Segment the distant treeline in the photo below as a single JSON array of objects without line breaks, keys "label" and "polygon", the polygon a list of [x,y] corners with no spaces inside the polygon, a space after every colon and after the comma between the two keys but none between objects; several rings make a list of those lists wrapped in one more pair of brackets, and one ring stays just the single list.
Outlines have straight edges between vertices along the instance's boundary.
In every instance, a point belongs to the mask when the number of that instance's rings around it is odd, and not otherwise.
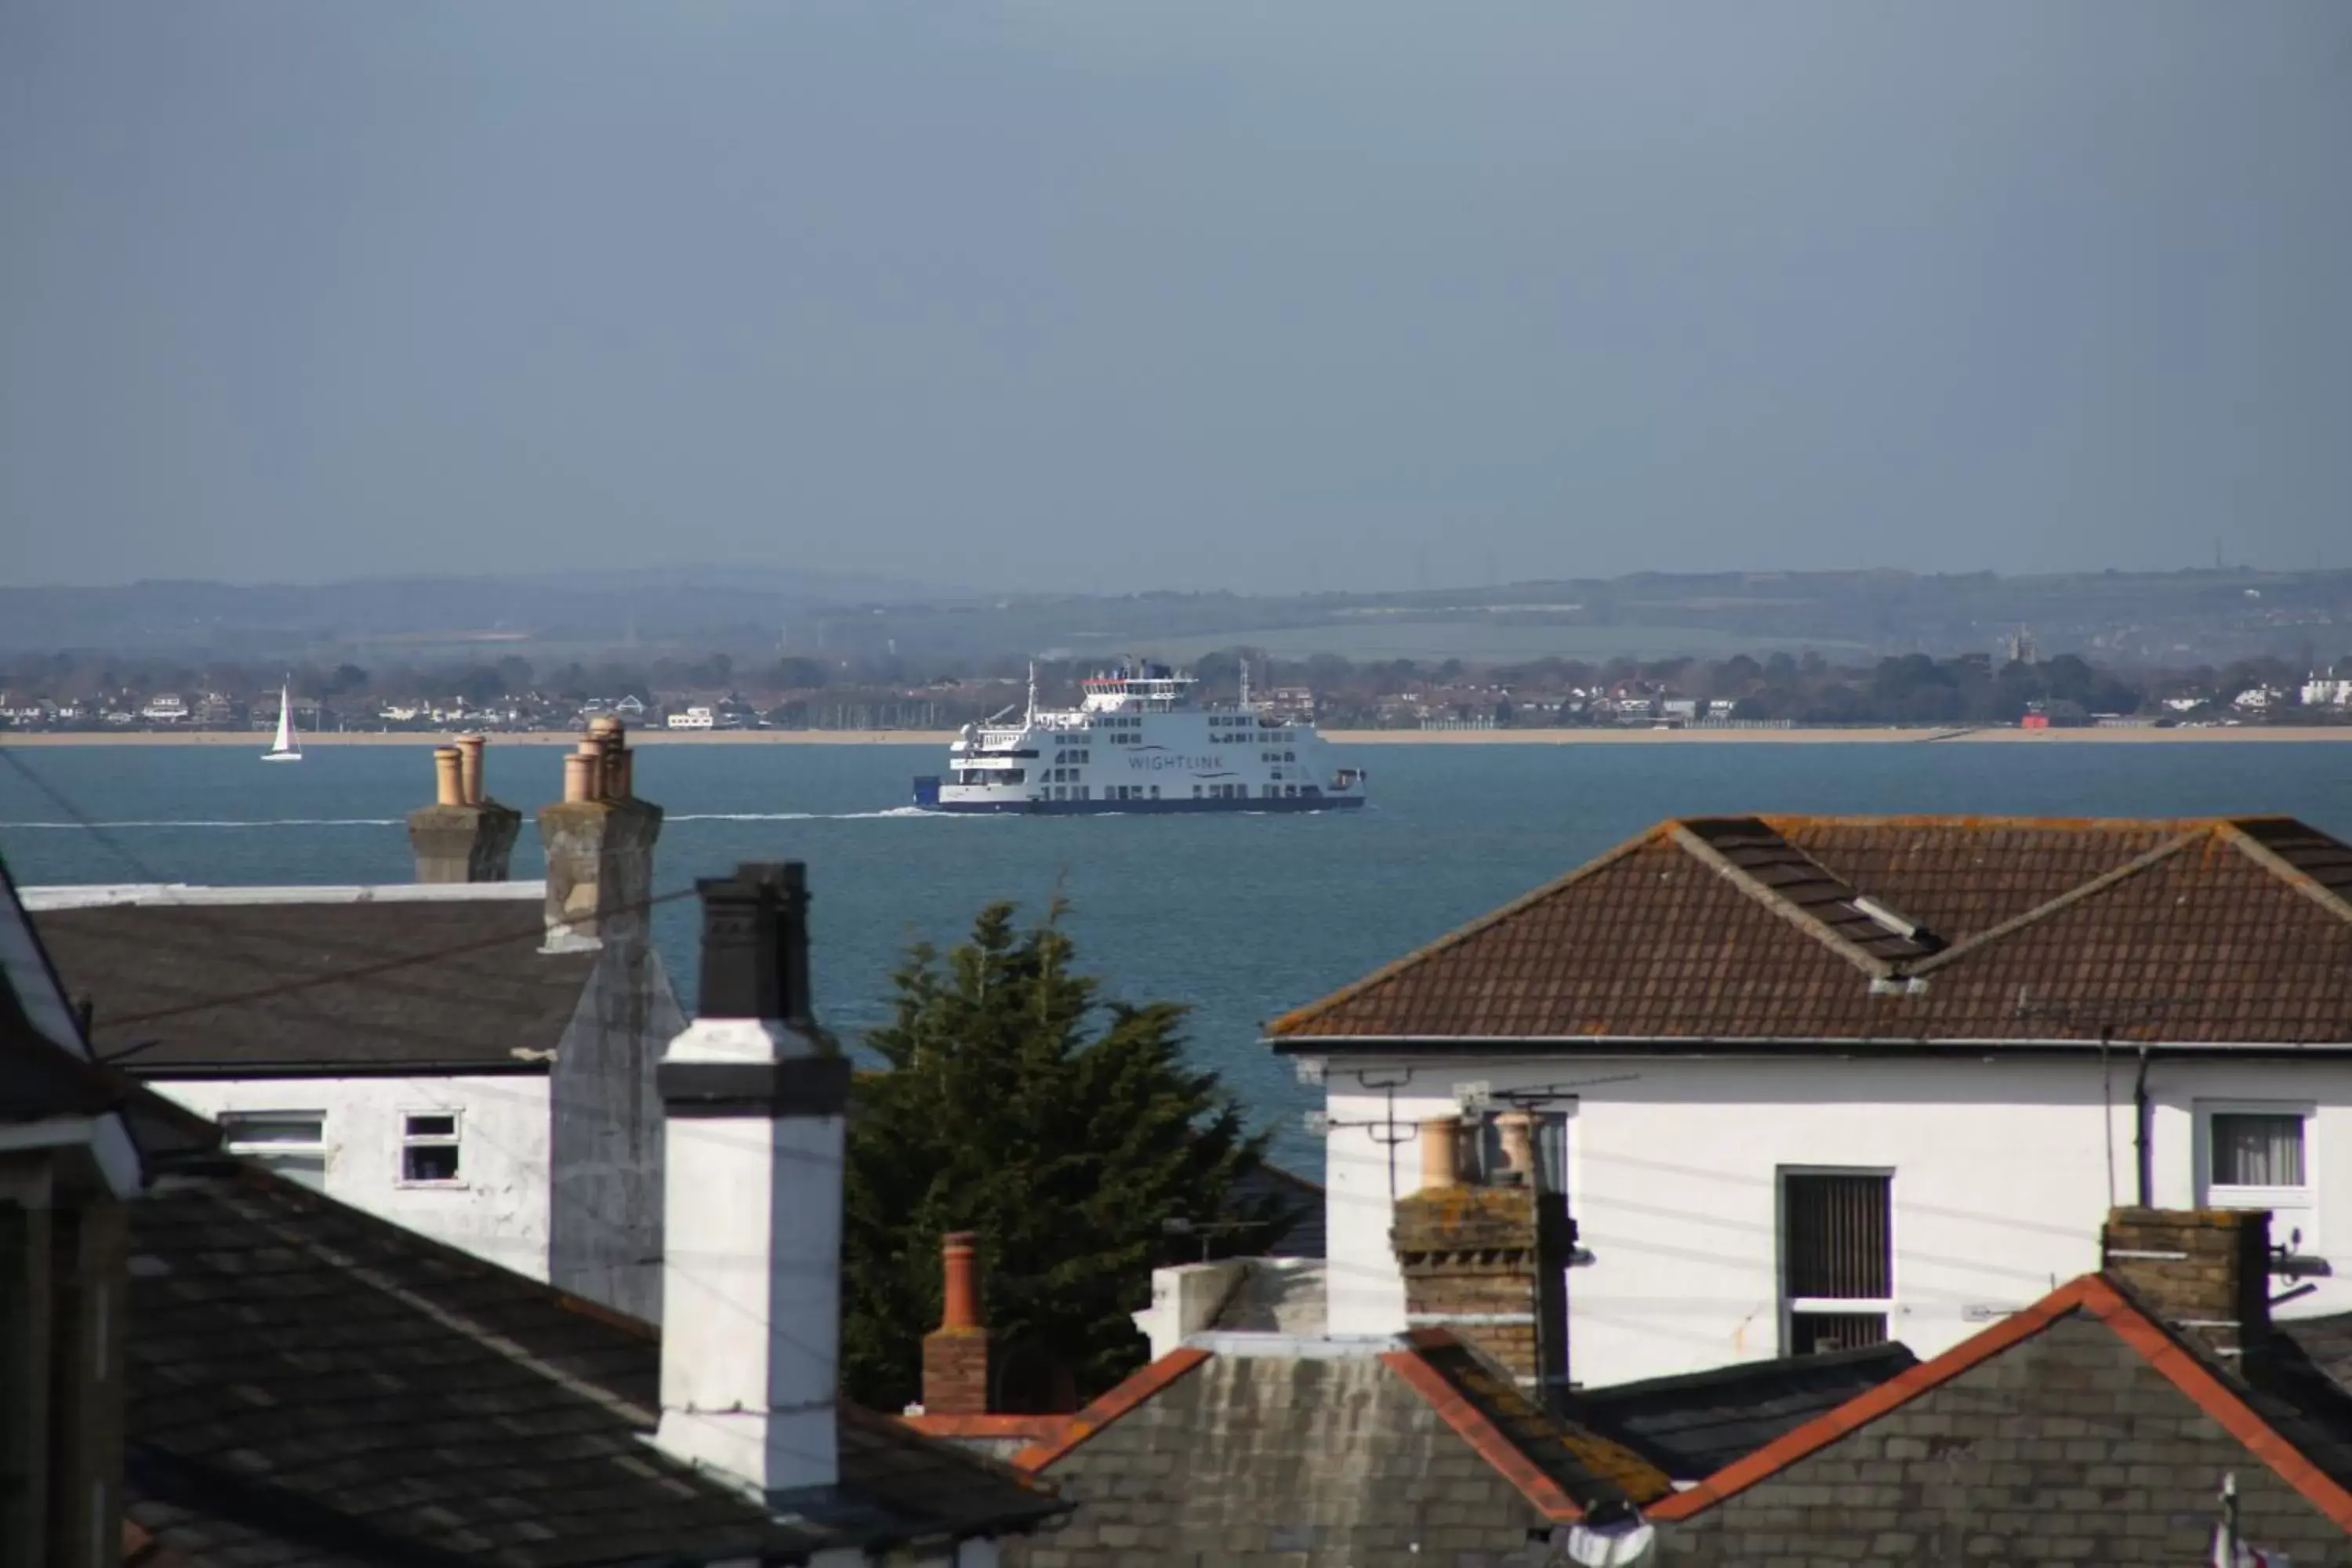
[{"label": "distant treeline", "polygon": [[[1554,658],[1478,665],[1461,660],[1358,662],[1329,655],[1290,659],[1246,657],[1256,694],[1311,692],[1318,718],[1333,726],[1411,725],[1432,718],[1522,726],[1601,722],[1639,700],[1704,700],[1719,716],[1806,724],[2013,723],[2030,710],[2059,705],[2088,714],[2193,715],[2199,701],[2227,710],[2246,691],[2278,693],[2278,700],[2238,711],[2293,708],[2306,668],[2272,657],[2175,669],[2117,669],[2073,654],[2000,663],[1982,653],[1938,659],[1920,653],[1848,665],[1814,654],[1766,656],[1595,662]],[[352,663],[298,666],[289,673],[296,697],[318,699],[348,716],[415,700],[511,707],[560,721],[583,705],[634,696],[650,706],[719,700],[787,724],[919,697],[943,723],[984,716],[1021,699],[1026,663],[1016,658],[906,658],[891,655],[738,659],[718,653],[534,663],[520,657],[363,668]],[[133,702],[164,692],[248,702],[273,697],[289,672],[276,667],[61,652],[0,658],[0,691],[14,710],[37,701],[99,706]],[[1203,696],[1229,700],[1237,691],[1244,652],[1236,648],[1195,660]],[[1058,661],[1037,668],[1041,699],[1056,704],[1075,701],[1087,661]]]}]

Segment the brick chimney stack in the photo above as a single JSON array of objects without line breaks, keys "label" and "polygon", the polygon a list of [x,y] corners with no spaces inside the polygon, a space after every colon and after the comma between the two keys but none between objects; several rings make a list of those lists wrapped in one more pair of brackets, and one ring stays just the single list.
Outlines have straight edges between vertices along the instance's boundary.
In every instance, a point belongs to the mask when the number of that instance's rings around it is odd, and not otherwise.
[{"label": "brick chimney stack", "polygon": [[547,860],[546,919],[551,950],[619,940],[641,944],[647,927],[646,903],[652,895],[652,858],[664,817],[660,807],[634,795],[634,759],[619,720],[600,716],[572,754],[565,757],[564,799],[541,809],[537,820]]},{"label": "brick chimney stack", "polygon": [[845,1122],[850,1064],[808,1018],[807,997],[793,994],[789,955],[806,951],[806,895],[802,865],[741,865],[731,879],[703,881],[702,1015],[671,1043],[657,1069],[666,1118],[666,1205],[658,1446],[675,1457],[722,1471],[768,1497],[838,1483],[838,1349]]},{"label": "brick chimney stack", "polygon": [[922,1342],[922,1401],[926,1415],[981,1415],[990,1409],[990,1340],[980,1311],[975,1235],[952,1232],[942,1238],[944,1287],[941,1324]]},{"label": "brick chimney stack", "polygon": [[1494,1184],[1464,1184],[1459,1172],[1460,1121],[1447,1118],[1421,1122],[1422,1186],[1397,1201],[1391,1240],[1403,1277],[1409,1327],[1446,1329],[1500,1364],[1538,1405],[1546,1404],[1567,1385],[1566,1271],[1574,1239],[1562,1195],[1540,1191],[1533,1178],[1531,1148],[1519,1150],[1513,1128],[1503,1129],[1507,1159],[1524,1161]]},{"label": "brick chimney stack", "polygon": [[2270,1213],[2260,1210],[2168,1210],[2121,1206],[2111,1211],[2102,1234],[2102,1272],[2130,1289],[2168,1324],[2201,1340],[2223,1357],[2234,1357],[2258,1345],[2269,1331]]},{"label": "brick chimney stack", "polygon": [[511,850],[520,832],[520,814],[486,795],[483,776],[483,735],[461,736],[454,745],[436,749],[436,802],[410,814],[409,827],[419,883],[478,883],[507,880]]}]

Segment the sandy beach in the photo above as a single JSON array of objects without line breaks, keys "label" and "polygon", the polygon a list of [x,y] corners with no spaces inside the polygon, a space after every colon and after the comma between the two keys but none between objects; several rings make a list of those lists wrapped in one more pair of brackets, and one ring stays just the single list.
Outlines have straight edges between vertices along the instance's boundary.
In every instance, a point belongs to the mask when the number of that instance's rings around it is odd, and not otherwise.
[{"label": "sandy beach", "polygon": [[[1341,746],[1432,745],[1515,745],[1921,743],[2021,745],[2352,742],[2352,724],[2336,726],[2197,728],[2091,728],[2032,731],[2011,728],[1873,728],[1715,730],[1592,729],[1326,731],[1327,739]],[[903,730],[674,731],[661,728],[629,731],[631,744],[670,746],[789,745],[945,746],[953,732]],[[0,736],[0,745],[28,747],[93,746],[197,746],[266,749],[268,736],[261,732],[191,731],[104,733],[40,732]],[[453,733],[348,731],[302,735],[303,746],[425,746],[448,743]],[[490,737],[499,745],[571,746],[581,738],[581,731],[499,732]]]}]

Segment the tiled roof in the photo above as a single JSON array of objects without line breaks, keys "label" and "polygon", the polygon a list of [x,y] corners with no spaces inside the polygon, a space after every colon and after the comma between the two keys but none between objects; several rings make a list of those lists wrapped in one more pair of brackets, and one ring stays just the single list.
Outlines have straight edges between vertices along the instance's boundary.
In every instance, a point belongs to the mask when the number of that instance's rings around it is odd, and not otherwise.
[{"label": "tiled roof", "polygon": [[409,901],[191,903],[141,902],[40,910],[32,916],[69,994],[92,1004],[95,1046],[140,1076],[326,1068],[514,1070],[530,1065],[516,1052],[551,1052],[562,1036],[598,959],[595,951],[543,953],[544,916],[537,900],[490,897]]},{"label": "tiled roof", "polygon": [[815,1549],[1022,1528],[1060,1506],[1033,1481],[926,1439],[889,1418],[845,1406],[840,1418],[841,1483],[780,1523],[731,1489],[654,1448],[660,1349],[653,1330],[431,1242],[260,1170],[215,1160],[193,1164],[131,1206],[128,1409],[131,1521],[188,1568],[355,1562],[499,1563],[520,1568],[646,1560],[685,1563],[767,1553],[795,1561]]},{"label": "tiled roof", "polygon": [[[1666,1522],[1690,1519],[1768,1481],[1831,1446],[2053,1331],[2088,1321],[2101,1325],[2324,1516],[2349,1533],[2352,1528],[2352,1398],[2295,1350],[2291,1340],[2230,1369],[2144,1308],[2127,1287],[2099,1273],[2080,1277],[1935,1359],[1911,1368],[1785,1434],[1650,1510],[1651,1518]],[[2062,1438],[2088,1430],[2105,1434],[2103,1459],[2133,1435],[2109,1417],[2156,1415],[2170,1434],[2180,1424],[2135,1403],[2131,1390],[2074,1368],[2044,1379],[2049,1390],[2065,1395],[2064,1425],[2041,1429],[2042,1416],[2017,1389],[1985,1410],[2009,1422],[2019,1443]]]},{"label": "tiled roof", "polygon": [[1706,1371],[1572,1393],[1567,1412],[1579,1422],[1640,1452],[1678,1480],[1697,1480],[1918,1363],[1915,1353],[1897,1342],[1866,1348],[1739,1363]]},{"label": "tiled roof", "polygon": [[1444,1333],[1428,1332],[1400,1341],[1212,1335],[1160,1359],[1077,1415],[1056,1439],[1020,1457],[1078,1506],[1067,1519],[1008,1550],[1008,1562],[1052,1562],[1081,1568],[1126,1562],[1139,1543],[1170,1562],[1341,1561],[1368,1565],[1503,1560],[1553,1525],[1665,1497],[1668,1478],[1620,1445],[1544,1416],[1505,1378]]},{"label": "tiled roof", "polygon": [[1623,1040],[1965,1042],[2123,1040],[2291,1047],[2352,1044],[2352,847],[2291,818],[2215,818],[2159,821],[1907,817],[1756,816],[1670,820],[1549,885],[1268,1027],[1275,1044],[1301,1050],[1387,1042]]}]

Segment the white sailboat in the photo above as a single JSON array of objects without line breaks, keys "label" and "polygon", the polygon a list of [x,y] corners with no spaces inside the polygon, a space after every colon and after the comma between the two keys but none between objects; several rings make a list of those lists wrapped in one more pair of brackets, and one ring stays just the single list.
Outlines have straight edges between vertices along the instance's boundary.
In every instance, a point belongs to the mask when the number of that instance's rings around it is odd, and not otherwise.
[{"label": "white sailboat", "polygon": [[293,732],[290,713],[290,686],[282,684],[280,710],[273,746],[261,759],[267,762],[300,761],[302,755]]}]

